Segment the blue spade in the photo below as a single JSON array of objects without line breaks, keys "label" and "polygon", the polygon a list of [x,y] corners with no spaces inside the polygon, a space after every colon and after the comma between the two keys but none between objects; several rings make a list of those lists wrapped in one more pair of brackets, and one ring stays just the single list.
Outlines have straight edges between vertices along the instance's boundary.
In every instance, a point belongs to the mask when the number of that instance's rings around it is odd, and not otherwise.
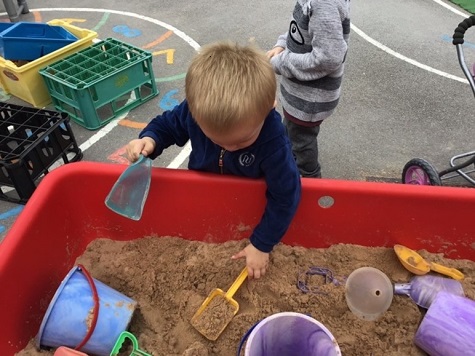
[{"label": "blue spade", "polygon": [[118,214],[133,220],[140,220],[149,191],[151,179],[152,160],[140,154],[139,159],[125,170],[120,176],[109,193],[105,201],[107,207]]}]

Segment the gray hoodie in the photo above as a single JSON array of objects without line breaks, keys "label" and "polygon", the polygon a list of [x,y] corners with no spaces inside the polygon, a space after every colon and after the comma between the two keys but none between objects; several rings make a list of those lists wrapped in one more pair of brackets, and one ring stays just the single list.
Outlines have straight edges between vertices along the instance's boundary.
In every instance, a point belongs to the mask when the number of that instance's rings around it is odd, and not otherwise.
[{"label": "gray hoodie", "polygon": [[339,102],[345,60],[347,52],[350,29],[350,20],[349,16],[350,6],[350,0],[297,0],[292,16],[288,32],[278,37],[276,45],[286,49],[271,59],[275,72],[281,76],[280,85],[280,100],[285,111],[306,125],[317,124],[332,114]]}]

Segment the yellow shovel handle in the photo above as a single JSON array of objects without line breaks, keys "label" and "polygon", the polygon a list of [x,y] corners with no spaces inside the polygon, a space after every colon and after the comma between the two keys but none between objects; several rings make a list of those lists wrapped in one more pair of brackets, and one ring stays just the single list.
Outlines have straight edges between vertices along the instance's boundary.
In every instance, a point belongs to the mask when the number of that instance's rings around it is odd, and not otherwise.
[{"label": "yellow shovel handle", "polygon": [[226,293],[226,297],[229,299],[232,298],[241,285],[246,279],[248,275],[247,265],[241,272],[240,274],[233,283],[227,291]]},{"label": "yellow shovel handle", "polygon": [[431,270],[432,270],[441,274],[451,277],[456,280],[463,280],[464,278],[464,274],[458,270],[454,268],[450,268],[433,262],[430,263]]}]

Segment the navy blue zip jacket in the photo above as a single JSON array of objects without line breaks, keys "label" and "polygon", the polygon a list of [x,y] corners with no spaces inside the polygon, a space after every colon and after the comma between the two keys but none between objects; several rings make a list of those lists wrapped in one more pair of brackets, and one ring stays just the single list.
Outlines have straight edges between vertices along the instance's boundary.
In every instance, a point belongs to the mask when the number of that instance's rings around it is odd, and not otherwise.
[{"label": "navy blue zip jacket", "polygon": [[[296,211],[300,200],[301,190],[300,175],[291,151],[291,145],[281,121],[281,116],[273,109],[266,118],[257,140],[250,146],[233,152],[225,151],[206,137],[191,115],[186,99],[170,111],[166,111],[156,117],[144,128],[139,137],[151,137],[156,143],[155,151],[148,157],[154,159],[162,153],[164,149],[172,145],[184,146],[189,139],[193,147],[189,157],[188,169],[255,178],[264,178],[267,185],[266,196],[267,202],[263,216],[250,237],[250,241],[254,247],[263,252],[270,252],[280,241],[287,230]],[[220,156],[223,161],[220,165]]]}]

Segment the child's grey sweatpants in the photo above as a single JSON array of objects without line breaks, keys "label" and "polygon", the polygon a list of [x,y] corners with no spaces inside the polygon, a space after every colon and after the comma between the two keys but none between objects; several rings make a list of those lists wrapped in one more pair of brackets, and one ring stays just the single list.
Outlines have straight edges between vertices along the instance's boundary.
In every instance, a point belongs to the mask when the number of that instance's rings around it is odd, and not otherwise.
[{"label": "child's grey sweatpants", "polygon": [[283,122],[292,145],[292,150],[301,175],[303,177],[321,178],[321,167],[318,158],[318,142],[317,138],[320,130],[320,125],[312,127],[307,127],[296,124],[284,117]]}]

